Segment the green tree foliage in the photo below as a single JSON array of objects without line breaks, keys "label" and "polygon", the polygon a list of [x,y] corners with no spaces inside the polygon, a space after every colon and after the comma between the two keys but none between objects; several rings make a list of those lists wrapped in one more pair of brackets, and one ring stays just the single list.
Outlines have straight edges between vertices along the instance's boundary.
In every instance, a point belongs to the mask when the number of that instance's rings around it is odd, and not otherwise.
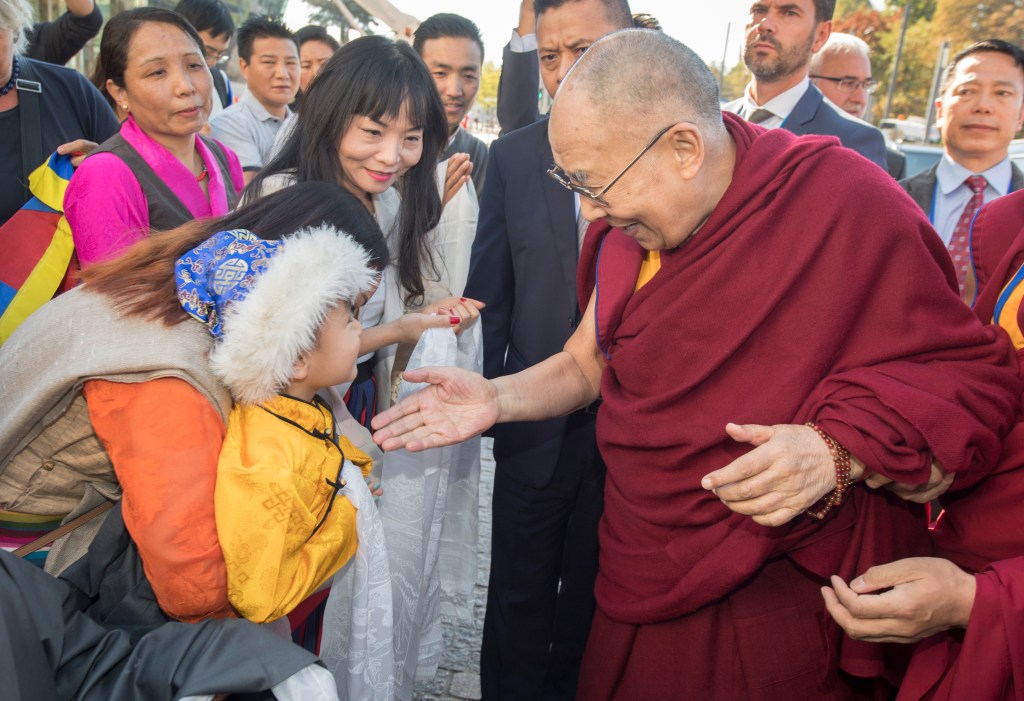
[{"label": "green tree foliage", "polygon": [[[927,114],[929,96],[941,39],[935,31],[933,20],[920,20],[910,24],[907,33],[898,74],[890,116],[909,115],[923,116]],[[877,76],[882,82],[876,94],[875,114],[879,119],[883,112],[892,65],[890,61],[884,75]],[[896,22],[893,29],[883,35],[883,47],[894,58],[899,37],[900,23]]]},{"label": "green tree foliage", "polygon": [[1024,45],[1024,3],[1019,0],[973,0],[969,2],[962,0],[939,0],[934,18],[936,30],[943,39],[950,41],[954,52],[959,50],[976,41],[991,38],[1003,39],[1019,46]]},{"label": "green tree foliage", "polygon": [[497,102],[498,86],[500,75],[500,69],[496,67],[492,61],[486,61],[482,67],[480,86],[477,98],[477,103],[490,107],[495,107]]},{"label": "green tree foliage", "polygon": [[[306,0],[315,9],[310,18],[310,24],[319,25],[325,27],[340,27],[342,40],[347,37],[350,24],[343,14],[339,11],[334,0]],[[367,34],[374,34],[375,20],[369,13],[353,0],[341,0],[355,18],[358,26],[354,27]],[[292,27],[293,31],[299,27]]]},{"label": "green tree foliage", "polygon": [[911,15],[911,23],[921,20],[931,20],[936,11],[938,0],[887,0],[886,6],[889,11],[894,12],[909,7]]},{"label": "green tree foliage", "polygon": [[837,0],[834,11],[834,19],[843,18],[856,11],[863,10],[872,10],[870,0]]}]

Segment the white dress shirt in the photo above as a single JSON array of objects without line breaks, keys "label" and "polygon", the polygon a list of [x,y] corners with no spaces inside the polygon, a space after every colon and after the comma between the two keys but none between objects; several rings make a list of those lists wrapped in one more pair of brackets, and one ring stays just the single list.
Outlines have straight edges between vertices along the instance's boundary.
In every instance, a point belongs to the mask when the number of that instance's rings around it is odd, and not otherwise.
[{"label": "white dress shirt", "polygon": [[741,116],[749,120],[750,116],[755,110],[762,109],[772,112],[773,116],[758,123],[764,128],[773,129],[781,127],[804,94],[807,90],[810,83],[809,78],[804,77],[798,84],[774,97],[762,105],[758,105],[751,95],[751,84],[748,84],[744,92]]},{"label": "white dress shirt", "polygon": [[929,217],[935,229],[945,244],[949,245],[954,231],[964,208],[971,198],[973,193],[964,181],[971,175],[983,175],[986,179],[987,185],[983,193],[984,204],[1009,192],[1012,178],[1012,168],[1008,157],[982,173],[973,173],[968,169],[952,160],[948,154],[944,154],[937,167],[936,176],[937,180]]}]

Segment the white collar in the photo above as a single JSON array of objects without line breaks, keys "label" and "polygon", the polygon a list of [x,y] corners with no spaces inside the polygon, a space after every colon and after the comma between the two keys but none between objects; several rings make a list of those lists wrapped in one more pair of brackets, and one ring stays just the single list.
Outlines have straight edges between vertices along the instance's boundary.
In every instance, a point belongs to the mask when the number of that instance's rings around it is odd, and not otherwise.
[{"label": "white collar", "polygon": [[783,120],[787,118],[808,89],[810,82],[806,74],[800,82],[761,105],[756,104],[751,94],[752,83],[748,84],[744,91],[743,102],[743,114],[746,118],[754,111],[758,109],[765,109]]},{"label": "white collar", "polygon": [[[938,165],[936,172],[937,184],[942,194],[947,195],[962,185],[968,177],[976,174],[954,160],[945,152]],[[1012,168],[1008,155],[1002,160],[987,170],[977,174],[985,177],[988,186],[997,192],[1000,196],[1005,195],[1009,191],[1012,174]]]}]

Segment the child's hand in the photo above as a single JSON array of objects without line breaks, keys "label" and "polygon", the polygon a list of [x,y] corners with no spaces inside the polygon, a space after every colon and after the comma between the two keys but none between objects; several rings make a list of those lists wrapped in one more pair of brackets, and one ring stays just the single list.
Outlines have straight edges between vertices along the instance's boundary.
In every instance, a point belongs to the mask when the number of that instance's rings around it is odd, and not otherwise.
[{"label": "child's hand", "polygon": [[365,477],[365,481],[370,490],[371,494],[374,498],[379,498],[383,494],[383,490],[380,483],[375,481],[372,476]]},{"label": "child's hand", "polygon": [[457,328],[460,322],[460,317],[444,311],[437,314],[420,312],[408,312],[394,322],[397,326],[399,338],[398,342],[413,345],[418,342],[423,332],[429,328]]}]

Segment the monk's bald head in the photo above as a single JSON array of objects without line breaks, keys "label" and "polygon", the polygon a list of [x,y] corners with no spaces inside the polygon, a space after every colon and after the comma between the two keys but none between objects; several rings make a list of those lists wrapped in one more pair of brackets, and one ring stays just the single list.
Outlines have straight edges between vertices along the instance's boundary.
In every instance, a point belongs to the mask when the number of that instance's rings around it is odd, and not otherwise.
[{"label": "monk's bald head", "polygon": [[556,93],[548,131],[559,180],[581,195],[581,214],[587,219],[603,218],[649,250],[672,248],[684,243],[709,215],[731,182],[736,148],[725,127],[719,104],[717,83],[702,60],[679,42],[660,32],[629,29],[610,34],[591,46],[567,75]]},{"label": "monk's bald head", "polygon": [[565,79],[558,92],[552,112],[553,123],[560,115],[560,102],[571,104],[575,118],[585,109],[608,127],[613,120],[617,128],[649,130],[653,123],[692,122],[708,132],[708,136],[724,135],[717,82],[702,59],[681,43],[664,33],[635,29],[615,32],[595,43],[579,60]]}]

